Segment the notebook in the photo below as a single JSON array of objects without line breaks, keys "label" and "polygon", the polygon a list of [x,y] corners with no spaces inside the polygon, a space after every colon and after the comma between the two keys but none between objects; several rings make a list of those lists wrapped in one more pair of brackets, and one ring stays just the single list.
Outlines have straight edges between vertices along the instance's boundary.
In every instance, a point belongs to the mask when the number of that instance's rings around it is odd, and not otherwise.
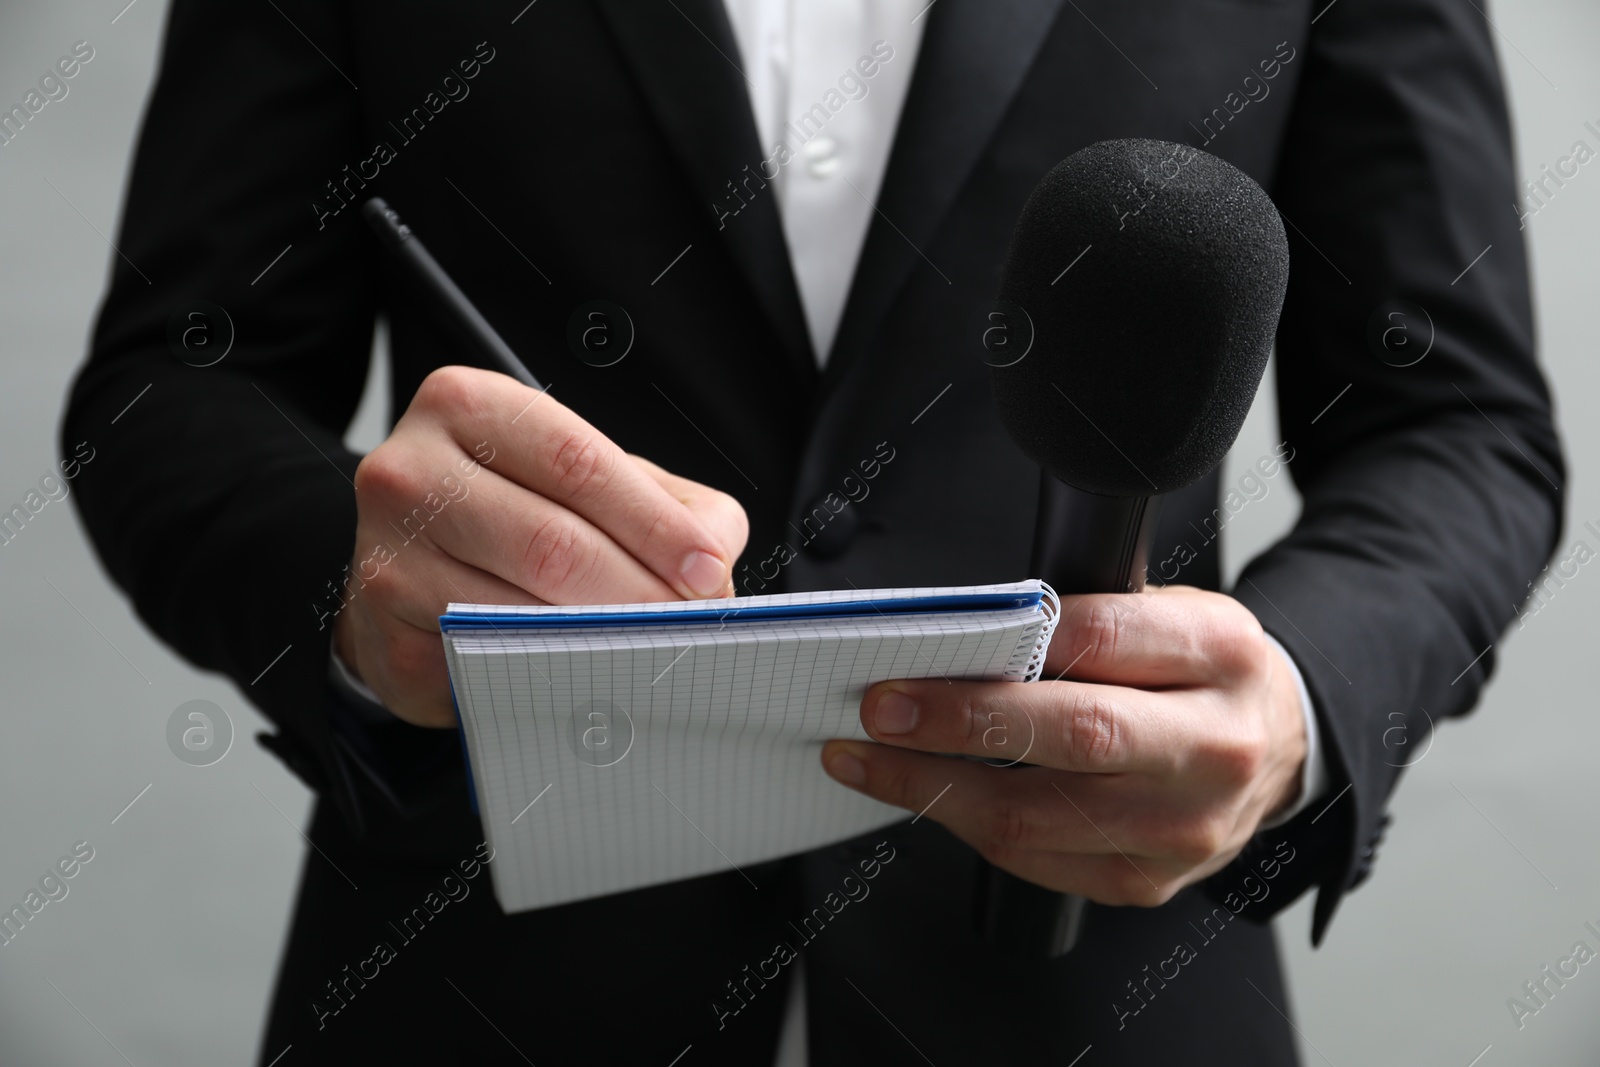
[{"label": "notebook", "polygon": [[827,738],[868,739],[859,722],[859,704],[869,684],[898,677],[1032,681],[1039,676],[1059,608],[1054,590],[1039,580],[997,585],[833,591],[652,604],[517,607],[451,603],[439,621],[476,805],[495,858],[490,866],[497,898],[506,912],[544,907],[719,872],[725,872],[842,841],[909,816],[831,780],[820,767],[820,749]]}]

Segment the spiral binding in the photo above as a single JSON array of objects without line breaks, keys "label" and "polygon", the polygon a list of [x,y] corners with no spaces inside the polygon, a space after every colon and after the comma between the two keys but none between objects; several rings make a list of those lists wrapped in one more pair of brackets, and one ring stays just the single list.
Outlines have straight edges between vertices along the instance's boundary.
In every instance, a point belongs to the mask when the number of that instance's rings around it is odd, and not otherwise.
[{"label": "spiral binding", "polygon": [[1005,680],[1029,682],[1036,681],[1042,674],[1045,660],[1052,636],[1060,616],[1060,606],[1058,594],[1047,582],[1039,581],[1042,592],[1041,607],[1044,617],[1022,633],[1024,640],[1032,638],[1032,645],[1020,644],[1018,652],[1007,664],[1002,676]]}]

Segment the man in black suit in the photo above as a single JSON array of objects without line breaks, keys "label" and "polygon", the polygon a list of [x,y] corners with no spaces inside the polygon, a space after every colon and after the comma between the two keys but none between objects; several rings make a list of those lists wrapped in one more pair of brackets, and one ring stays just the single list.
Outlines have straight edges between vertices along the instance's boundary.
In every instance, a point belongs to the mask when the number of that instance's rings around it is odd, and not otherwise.
[{"label": "man in black suit", "polygon": [[[1158,0],[1152,3],[942,0],[915,15],[916,59],[852,278],[834,315],[818,313],[829,272],[797,268],[759,123],[762,96],[740,65],[739,8],[713,0],[557,2],[442,15],[430,4],[174,2],[165,55],[133,171],[111,285],[62,433],[99,447],[76,498],[105,564],[152,628],[192,662],[232,676],[279,729],[262,739],[321,796],[261,1062],[417,1061],[771,1064],[795,968],[750,981],[789,923],[870,858],[881,861],[871,900],[847,910],[804,950],[806,1030],[814,1063],[1084,1064],[1296,1062],[1269,917],[1315,885],[1318,941],[1341,895],[1368,875],[1399,764],[1387,730],[1469,710],[1489,675],[1493,643],[1559,532],[1563,466],[1534,349],[1504,102],[1484,16],[1451,0]],[[1232,161],[1270,191],[1288,222],[1293,268],[1278,337],[1279,422],[1305,508],[1293,530],[1218,593],[1216,476],[1166,500],[1151,581],[1179,583],[1119,612],[1108,598],[1071,598],[1049,665],[1071,678],[1029,687],[1027,709],[1063,740],[1031,770],[1006,773],[929,754],[970,750],[974,718],[1023,698],[995,686],[911,689],[917,714],[865,700],[862,722],[880,745],[829,746],[823,759],[839,780],[929,817],[799,857],[732,873],[506,917],[492,900],[454,736],[435,623],[445,600],[591,602],[716,594],[781,555],[766,590],[1011,581],[1028,571],[1039,479],[999,425],[967,328],[993,297],[1013,222],[1037,178],[1083,144],[1128,135],[1189,142]],[[377,192],[390,199],[552,392],[545,397],[481,369],[382,257],[351,208]],[[980,855],[1031,881],[1095,899],[1078,949],[1051,962],[1010,960],[976,937],[968,915]],[[390,322],[396,426],[365,460],[340,442],[361,394],[376,315]],[[893,462],[814,539],[793,532],[845,475],[887,447]],[[475,475],[471,494],[413,539],[394,531],[457,471]],[[632,343],[624,359],[596,358],[580,336],[597,296]],[[1327,785],[1308,796],[1303,775],[1314,737]],[[1419,346],[1396,356],[1396,327]]]}]

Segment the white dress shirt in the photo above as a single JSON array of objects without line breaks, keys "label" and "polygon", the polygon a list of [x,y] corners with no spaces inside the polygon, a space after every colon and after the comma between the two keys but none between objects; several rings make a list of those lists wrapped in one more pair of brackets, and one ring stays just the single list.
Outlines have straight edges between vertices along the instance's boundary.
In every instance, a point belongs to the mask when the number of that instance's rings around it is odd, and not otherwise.
[{"label": "white dress shirt", "polygon": [[777,201],[808,328],[819,362],[825,363],[844,309],[857,258],[872,218],[920,43],[925,0],[725,0],[738,44],[765,165],[763,172]]}]

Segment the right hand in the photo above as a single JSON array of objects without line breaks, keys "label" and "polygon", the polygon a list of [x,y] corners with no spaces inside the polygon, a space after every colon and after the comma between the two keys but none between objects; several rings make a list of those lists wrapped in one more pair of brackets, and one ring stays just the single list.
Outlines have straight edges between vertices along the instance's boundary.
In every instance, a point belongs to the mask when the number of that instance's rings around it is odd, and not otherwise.
[{"label": "right hand", "polygon": [[626,453],[571,410],[502,374],[453,365],[430,373],[387,439],[362,460],[355,474],[358,520],[347,603],[334,622],[334,648],[394,715],[417,726],[455,726],[438,620],[448,601],[496,604],[599,604],[709,598],[732,594],[731,568],[748,539],[748,519],[736,499]]}]

